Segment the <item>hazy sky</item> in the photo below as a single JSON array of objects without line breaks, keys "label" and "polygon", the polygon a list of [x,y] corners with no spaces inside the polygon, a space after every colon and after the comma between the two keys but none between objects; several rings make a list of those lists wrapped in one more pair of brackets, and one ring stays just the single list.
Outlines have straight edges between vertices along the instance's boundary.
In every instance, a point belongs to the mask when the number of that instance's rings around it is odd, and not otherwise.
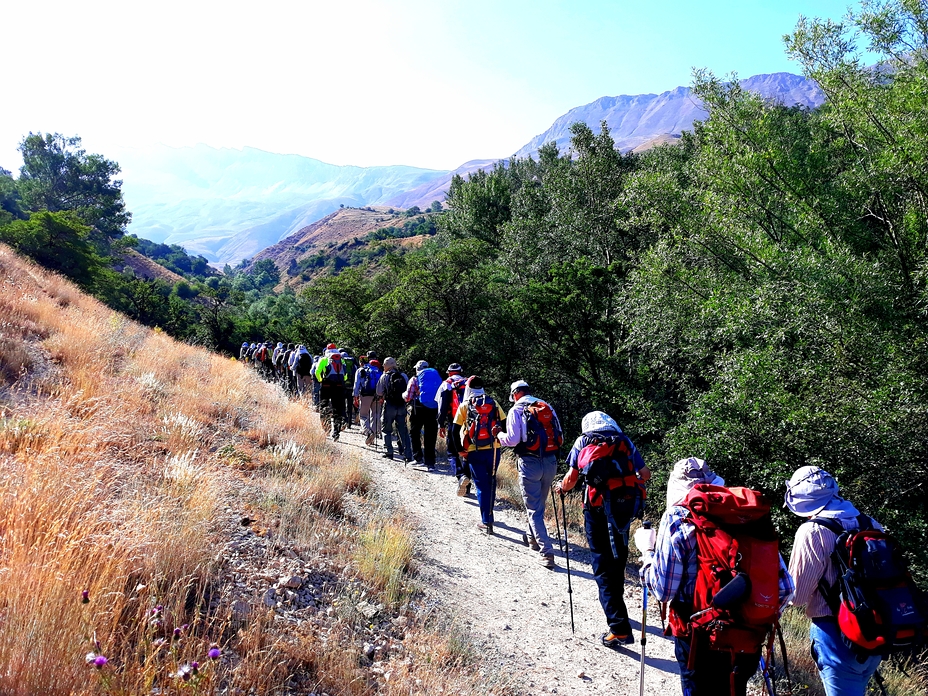
[{"label": "hazy sky", "polygon": [[799,69],[785,57],[781,38],[801,15],[842,18],[850,0],[677,1],[650,2],[615,0],[386,0],[207,2],[200,0],[141,2],[91,0],[0,0],[0,46],[6,63],[0,107],[0,166],[14,170],[21,164],[15,148],[29,130],[82,136],[86,150],[117,158],[119,149],[161,143],[176,146],[204,143],[218,147],[251,146],[275,152],[303,154],[336,164],[401,164],[450,169],[468,160],[510,155],[566,111],[606,95],[660,92],[689,82],[692,67],[707,67],[721,75],[735,70],[740,76]]}]

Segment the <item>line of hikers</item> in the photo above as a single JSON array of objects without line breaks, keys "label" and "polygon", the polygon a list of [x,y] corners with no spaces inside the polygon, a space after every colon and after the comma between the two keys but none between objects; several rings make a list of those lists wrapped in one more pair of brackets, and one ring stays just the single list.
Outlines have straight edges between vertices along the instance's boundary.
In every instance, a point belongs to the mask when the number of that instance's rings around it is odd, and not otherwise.
[{"label": "line of hikers", "polygon": [[[911,578],[899,548],[879,523],[840,496],[836,479],[818,466],[803,466],[786,482],[785,507],[805,520],[797,531],[788,567],[781,555],[768,501],[750,488],[730,487],[702,459],[691,457],[675,463],[667,484],[667,506],[656,532],[645,524],[632,537],[642,556],[640,573],[646,605],[641,628],[643,692],[647,594],[670,610],[665,634],[673,636],[684,696],[746,696],[748,683],[760,666],[770,696],[777,692],[770,675],[780,614],[788,604],[803,606],[811,621],[810,648],[827,696],[864,696],[873,675],[882,688],[878,668],[885,655],[922,648],[928,635],[928,603]],[[650,471],[633,442],[609,415],[595,410],[582,418],[581,432],[567,455],[567,473],[555,483],[564,434],[555,408],[535,395],[527,381],[518,380],[510,386],[508,414],[486,391],[480,377],[465,378],[461,364],[449,365],[446,378],[421,359],[409,378],[389,356],[381,364],[374,350],[356,360],[330,343],[321,356],[312,357],[304,346],[273,348],[268,366],[261,346],[242,345],[242,357],[298,395],[310,393],[336,441],[342,428],[351,426],[353,407],[369,447],[382,432],[386,459],[394,459],[393,436],[402,459],[435,470],[437,437],[445,438],[448,462],[457,480],[457,495],[466,496],[474,485],[480,513],[479,531],[492,536],[497,472],[502,447],[513,447],[528,527],[522,541],[537,553],[544,567],[555,568],[554,546],[545,524],[546,498],[563,495],[582,483],[584,524],[592,568],[608,629],[600,638],[603,645],[616,650],[635,642],[624,597],[631,525],[643,517]]]}]

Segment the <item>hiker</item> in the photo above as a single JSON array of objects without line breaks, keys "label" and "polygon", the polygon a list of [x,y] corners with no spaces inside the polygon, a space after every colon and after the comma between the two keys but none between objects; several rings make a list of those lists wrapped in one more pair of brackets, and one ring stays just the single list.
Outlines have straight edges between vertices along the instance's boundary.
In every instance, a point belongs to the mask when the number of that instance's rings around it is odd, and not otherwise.
[{"label": "hiker", "polygon": [[839,529],[848,531],[866,528],[882,530],[878,522],[861,514],[853,504],[840,496],[837,482],[827,471],[815,466],[805,466],[798,469],[787,483],[785,504],[794,514],[807,519],[797,530],[788,568],[797,585],[792,604],[805,607],[806,615],[811,618],[810,634],[812,654],[827,696],[863,696],[882,659],[879,654],[862,655],[852,650],[843,637],[832,605],[823,593],[823,589],[835,587],[840,576],[833,556]]},{"label": "hiker", "polygon": [[289,369],[290,361],[295,349],[294,344],[288,343],[285,351],[280,358],[281,369],[287,393],[292,395],[296,393],[296,385],[295,374]]},{"label": "hiker", "polygon": [[465,456],[459,453],[460,448],[453,433],[452,422],[463,399],[466,388],[466,379],[462,376],[463,368],[459,363],[453,363],[447,368],[448,378],[440,385],[437,397],[439,405],[438,417],[439,431],[439,437],[445,439],[448,462],[454,473],[457,483],[457,495],[463,497],[469,492],[471,482]]},{"label": "hiker", "polygon": [[249,348],[249,344],[246,340],[240,348],[239,357],[239,361],[245,361],[247,358],[247,353]]},{"label": "hiker", "polygon": [[311,380],[312,357],[306,348],[303,344],[299,344],[291,356],[288,366],[291,372],[294,376],[296,391],[299,396],[303,396],[310,388]]},{"label": "hiker", "polygon": [[473,376],[468,379],[464,399],[453,419],[453,433],[458,444],[458,451],[467,459],[471,478],[475,486],[481,519],[477,526],[480,531],[492,536],[494,519],[493,511],[496,492],[496,476],[499,460],[499,444],[496,438],[506,417],[506,412],[484,391],[484,383],[480,377]]},{"label": "hiker", "polygon": [[393,460],[393,442],[392,437],[395,428],[399,439],[398,447],[402,450],[401,454],[406,464],[413,462],[411,443],[406,421],[406,403],[403,395],[406,390],[408,381],[406,375],[400,372],[394,358],[388,356],[383,363],[384,371],[377,384],[376,393],[379,398],[383,399],[382,422],[382,430],[384,437],[386,450],[382,457],[389,460]]},{"label": "hiker", "polygon": [[556,413],[550,405],[532,395],[528,383],[521,379],[511,384],[509,398],[514,404],[507,417],[505,431],[498,434],[499,445],[513,447],[518,460],[519,485],[526,511],[528,526],[523,538],[525,544],[541,554],[540,559],[546,568],[555,568],[553,546],[544,522],[546,502],[557,472],[557,457],[563,441],[562,429]]},{"label": "hiker", "polygon": [[[353,388],[354,384],[355,375],[357,368],[355,360],[346,349],[341,349],[340,353],[342,357],[342,364],[344,368],[345,376],[345,388]],[[345,398],[345,428],[350,429],[354,421],[353,404],[353,398],[349,399]]]},{"label": "hiker", "polygon": [[328,415],[331,421],[331,436],[333,441],[338,441],[343,423],[345,408],[345,397],[346,377],[341,353],[336,350],[331,350],[319,362],[315,375],[317,381],[320,385],[320,413]]},{"label": "hiker", "polygon": [[316,376],[320,362],[324,356],[322,355],[312,355],[311,374],[311,379],[312,401],[313,408],[318,412],[319,411],[320,397],[320,390],[321,386]]},{"label": "hiker", "polygon": [[437,393],[443,381],[440,374],[423,359],[415,364],[416,374],[410,378],[404,397],[408,404],[410,433],[413,456],[417,463],[422,464],[429,470],[435,470],[436,446],[438,427],[438,408]]},{"label": "hiker", "polygon": [[363,363],[356,373],[353,391],[354,404],[358,411],[366,445],[371,446],[374,442],[380,426],[380,411],[378,407],[377,386],[382,373],[376,352],[370,350],[366,356],[362,356]]},{"label": "hiker", "polygon": [[[700,587],[711,589],[719,579],[711,572],[698,582],[700,568],[714,568],[719,574],[727,568],[700,559],[701,541],[697,544],[697,518],[690,506],[707,500],[705,489],[722,501],[719,505],[737,516],[737,507],[728,501],[759,501],[761,495],[748,489],[726,489],[722,478],[716,475],[702,459],[694,457],[678,461],[671,474],[667,491],[668,507],[664,513],[655,539],[653,530],[640,529],[635,536],[636,545],[643,551],[641,578],[657,601],[670,603],[669,629],[673,633],[683,694],[695,696],[745,696],[748,682],[757,670],[761,656],[761,650],[781,611],[794,592],[793,582],[780,555],[774,563],[770,554],[755,553],[753,557],[771,559],[772,567],[758,569],[753,565],[745,569],[756,591],[769,584],[771,597],[776,586],[777,602],[768,601],[760,613],[767,616],[748,628],[736,625],[731,630],[740,632],[731,649],[713,649],[710,633],[714,624],[724,627],[724,622],[710,621],[711,615],[704,617],[709,623],[693,629],[697,601],[696,594]],[[769,504],[755,504],[754,518],[741,524],[722,525],[721,518],[710,514],[711,507],[699,508],[711,522],[707,529],[723,548],[722,555],[727,556],[733,542],[725,530],[746,529],[755,524],[759,537],[753,544],[777,547],[777,538],[769,514]],[[717,638],[720,646],[730,643],[723,629]],[[739,602],[742,619],[749,611]],[[746,545],[754,540],[741,537],[739,544]],[[641,540],[645,535],[651,538],[645,544]],[[752,604],[751,611],[757,612],[757,606]]]},{"label": "hiker", "polygon": [[583,468],[588,464],[587,455],[594,456],[599,445],[621,467],[597,487],[591,484],[591,476],[587,474],[583,507],[584,525],[591,556],[591,565],[609,630],[601,636],[602,645],[613,648],[634,642],[624,599],[625,571],[628,555],[628,533],[631,521],[642,514],[644,498],[644,485],[650,478],[650,471],[635,446],[611,417],[600,411],[593,411],[584,416],[581,423],[582,434],[578,437],[568,455],[568,471],[557,487],[559,494],[575,488]]}]

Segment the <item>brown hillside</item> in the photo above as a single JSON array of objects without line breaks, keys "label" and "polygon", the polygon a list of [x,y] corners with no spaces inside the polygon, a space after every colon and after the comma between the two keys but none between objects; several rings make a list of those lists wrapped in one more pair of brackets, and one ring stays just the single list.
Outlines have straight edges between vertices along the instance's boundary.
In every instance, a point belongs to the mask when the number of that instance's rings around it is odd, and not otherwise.
[{"label": "brown hillside", "polygon": [[327,244],[347,241],[359,237],[383,227],[402,225],[406,218],[400,210],[389,214],[390,208],[382,206],[372,206],[368,208],[345,208],[331,214],[306,227],[258,253],[252,260],[272,259],[281,271],[285,272],[293,260],[298,261],[306,256],[316,252]]},{"label": "brown hillside", "polygon": [[158,279],[162,280],[171,285],[184,280],[184,278],[154,261],[144,256],[133,249],[126,249],[121,256],[121,260],[123,264],[123,268],[131,268],[137,277],[143,278],[147,280]]},{"label": "brown hillside", "polygon": [[639,154],[658,146],[670,144],[679,144],[681,137],[679,134],[664,133],[653,137],[630,150],[634,153]]},{"label": "brown hillside", "polygon": [[413,541],[407,524],[367,496],[371,481],[355,455],[329,446],[307,401],[294,401],[243,364],[177,341],[127,319],[0,244],[0,606],[0,695],[87,696],[102,694],[326,694],[338,696],[381,694],[486,693],[477,686],[486,679],[484,666],[458,658],[474,649],[449,633],[446,639],[422,628],[423,617],[411,605]]}]

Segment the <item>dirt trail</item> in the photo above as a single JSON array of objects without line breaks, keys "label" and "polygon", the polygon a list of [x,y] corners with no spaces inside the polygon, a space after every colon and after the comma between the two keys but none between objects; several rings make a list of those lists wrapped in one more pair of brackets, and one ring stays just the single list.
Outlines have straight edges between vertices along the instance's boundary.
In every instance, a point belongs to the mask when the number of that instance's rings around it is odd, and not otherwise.
[{"label": "dirt trail", "polygon": [[[555,547],[557,567],[554,571],[543,568],[533,553],[520,542],[525,526],[524,511],[495,509],[495,536],[487,537],[475,528],[479,515],[475,498],[456,498],[456,481],[442,460],[436,473],[430,473],[403,466],[402,461],[387,461],[365,446],[356,428],[342,433],[342,447],[361,456],[367,464],[385,504],[403,511],[418,527],[417,559],[420,578],[427,592],[468,628],[471,638],[496,658],[500,670],[511,675],[527,694],[637,694],[640,647],[641,589],[634,583],[626,583],[626,599],[637,644],[616,652],[601,646],[600,636],[606,628],[583,539],[573,538],[570,549],[576,635],[571,634],[564,555]],[[680,695],[678,671],[671,642],[662,636],[657,606],[649,606],[645,694]]]}]

